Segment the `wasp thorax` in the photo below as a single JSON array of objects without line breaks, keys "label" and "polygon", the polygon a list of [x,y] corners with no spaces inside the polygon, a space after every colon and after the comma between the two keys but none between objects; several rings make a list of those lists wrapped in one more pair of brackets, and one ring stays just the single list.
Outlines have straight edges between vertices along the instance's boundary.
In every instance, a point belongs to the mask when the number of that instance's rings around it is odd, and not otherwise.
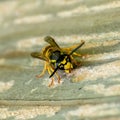
[{"label": "wasp thorax", "polygon": [[70,56],[68,54],[64,53],[61,52],[57,50],[58,51],[55,51],[51,54],[50,59],[51,63],[55,66],[56,69],[57,67],[61,70],[65,70],[65,72],[69,73],[73,67],[72,63],[71,62]]}]

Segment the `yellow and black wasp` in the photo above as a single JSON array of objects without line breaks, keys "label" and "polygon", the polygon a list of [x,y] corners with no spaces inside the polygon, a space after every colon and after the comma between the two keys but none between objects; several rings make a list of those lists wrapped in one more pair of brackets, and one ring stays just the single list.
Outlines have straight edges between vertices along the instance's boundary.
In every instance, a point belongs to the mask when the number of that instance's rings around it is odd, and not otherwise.
[{"label": "yellow and black wasp", "polygon": [[49,45],[44,48],[43,48],[42,52],[35,52],[31,53],[31,55],[32,57],[40,59],[45,61],[44,68],[41,74],[36,76],[38,77],[38,78],[43,76],[46,70],[47,70],[50,75],[49,78],[52,78],[51,83],[50,82],[49,87],[53,85],[54,85],[54,80],[53,75],[55,74],[58,79],[58,83],[60,83],[60,79],[61,81],[59,74],[57,72],[58,69],[66,71],[64,72],[66,73],[70,73],[72,69],[74,69],[77,65],[78,67],[78,63],[74,58],[74,56],[82,56],[79,54],[75,52],[86,42],[82,41],[81,42],[81,43],[76,46],[77,45],[67,48],[60,48],[59,46],[51,36],[48,36],[44,38],[45,41],[50,44],[51,45]]}]

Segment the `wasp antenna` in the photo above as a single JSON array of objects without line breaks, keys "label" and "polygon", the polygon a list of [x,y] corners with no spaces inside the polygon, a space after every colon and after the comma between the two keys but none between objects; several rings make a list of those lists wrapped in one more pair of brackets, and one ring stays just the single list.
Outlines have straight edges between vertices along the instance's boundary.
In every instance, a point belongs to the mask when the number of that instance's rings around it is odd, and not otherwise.
[{"label": "wasp antenna", "polygon": [[51,75],[48,77],[51,78],[53,76],[58,69],[58,67],[56,68],[55,69]]},{"label": "wasp antenna", "polygon": [[71,51],[69,55],[71,55],[77,50],[84,45],[85,41],[81,40],[81,44],[76,47],[76,48]]}]

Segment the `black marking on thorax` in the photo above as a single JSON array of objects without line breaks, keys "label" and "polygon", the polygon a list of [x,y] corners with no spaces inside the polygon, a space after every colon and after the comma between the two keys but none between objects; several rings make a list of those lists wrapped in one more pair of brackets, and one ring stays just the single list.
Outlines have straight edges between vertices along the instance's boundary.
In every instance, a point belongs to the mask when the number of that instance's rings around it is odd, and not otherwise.
[{"label": "black marking on thorax", "polygon": [[[66,70],[64,69],[64,65],[66,65],[67,64],[67,62],[71,62],[70,56],[67,54],[66,53],[62,53],[59,51],[58,50],[55,51],[50,55],[50,60],[55,60],[55,62],[51,62],[53,65],[55,65],[56,68],[60,64],[59,69],[61,69],[61,70]],[[67,56],[65,64],[63,64],[61,63],[65,58]],[[60,63],[61,63],[61,64]]]}]

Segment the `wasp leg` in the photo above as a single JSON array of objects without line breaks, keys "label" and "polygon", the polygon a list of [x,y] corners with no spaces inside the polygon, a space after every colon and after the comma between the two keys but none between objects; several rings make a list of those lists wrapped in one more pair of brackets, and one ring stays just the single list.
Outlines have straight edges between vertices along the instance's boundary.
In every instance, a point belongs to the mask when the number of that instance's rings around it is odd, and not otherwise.
[{"label": "wasp leg", "polygon": [[73,64],[73,68],[75,68],[79,66],[80,66],[81,62],[76,61],[72,55],[71,56],[71,60]]},{"label": "wasp leg", "polygon": [[68,53],[72,51],[72,50],[78,46],[79,45],[74,45],[66,48],[62,48],[62,50],[66,52],[67,50],[68,52]]},{"label": "wasp leg", "polygon": [[54,78],[51,78],[51,81],[49,85],[48,84],[49,87],[54,86]]},{"label": "wasp leg", "polygon": [[86,54],[82,55],[78,53],[74,52],[73,55],[74,56],[80,57],[82,58],[86,58],[90,55]]},{"label": "wasp leg", "polygon": [[74,56],[82,57],[82,55],[78,53],[74,52],[73,55]]},{"label": "wasp leg", "polygon": [[55,74],[58,79],[58,83],[60,83],[61,79],[59,74],[56,72]]},{"label": "wasp leg", "polygon": [[[62,48],[64,52],[65,51],[66,53],[66,50],[69,55],[70,53],[72,54],[78,49],[83,46],[83,44],[86,42],[83,40],[80,41],[82,42],[78,45],[79,44],[71,46],[67,48]],[[81,56],[79,55],[75,54],[78,56]],[[71,52],[72,52],[73,53],[71,53]]]},{"label": "wasp leg", "polygon": [[35,76],[38,78],[42,77],[45,73],[47,69],[47,62],[45,62],[43,70],[41,74]]},{"label": "wasp leg", "polygon": [[[52,76],[50,84],[48,86],[50,87],[54,85],[54,78]],[[51,73],[51,67],[49,66],[47,66],[48,73],[51,75],[52,71]]]},{"label": "wasp leg", "polygon": [[81,57],[83,59],[90,57],[89,56],[89,54],[86,54],[82,55],[77,53],[73,53],[74,56]]},{"label": "wasp leg", "polygon": [[58,73],[56,73],[56,75],[58,78],[58,83],[60,83],[61,79]]},{"label": "wasp leg", "polygon": [[[58,79],[58,83],[60,83],[61,79],[59,74],[56,72],[55,74]],[[51,69],[52,73],[54,70],[54,68],[52,66]]]}]

